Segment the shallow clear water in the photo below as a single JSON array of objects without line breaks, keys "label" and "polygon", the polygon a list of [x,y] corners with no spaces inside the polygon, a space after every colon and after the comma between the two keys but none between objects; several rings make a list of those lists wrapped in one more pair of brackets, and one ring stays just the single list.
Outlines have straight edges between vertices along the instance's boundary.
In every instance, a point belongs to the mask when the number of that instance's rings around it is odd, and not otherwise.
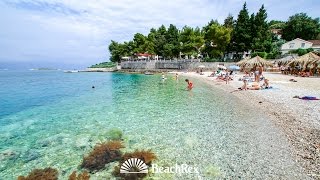
[{"label": "shallow clear water", "polygon": [[[0,72],[0,139],[0,179],[14,179],[19,175],[26,175],[34,168],[54,167],[58,169],[61,178],[65,179],[73,171],[79,169],[83,155],[88,153],[96,143],[107,140],[107,131],[113,128],[120,128],[124,133],[126,147],[123,151],[131,151],[135,149],[151,149],[158,155],[157,165],[168,166],[185,163],[200,168],[200,174],[184,174],[180,176],[173,174],[153,174],[152,177],[162,179],[196,179],[267,178],[301,179],[305,177],[298,165],[294,163],[289,154],[288,144],[279,130],[259,111],[243,105],[237,98],[200,82],[194,82],[195,87],[191,92],[185,91],[185,83],[182,79],[177,83],[170,76],[165,83],[161,83],[159,75],[150,76],[129,74],[105,73],[65,73],[57,71],[41,71],[9,72]],[[111,166],[90,176],[94,178],[110,178]]]}]

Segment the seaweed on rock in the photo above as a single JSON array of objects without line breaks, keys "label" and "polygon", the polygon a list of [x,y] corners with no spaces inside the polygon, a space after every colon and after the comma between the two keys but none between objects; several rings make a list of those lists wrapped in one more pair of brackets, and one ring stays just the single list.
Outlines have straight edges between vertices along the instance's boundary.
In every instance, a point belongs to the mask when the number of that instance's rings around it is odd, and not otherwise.
[{"label": "seaweed on rock", "polygon": [[35,169],[31,172],[30,172],[28,176],[24,177],[25,176],[20,176],[19,175],[18,180],[58,180],[58,171],[55,169],[48,167],[50,168],[40,169]]},{"label": "seaweed on rock", "polygon": [[125,147],[124,146],[121,141],[111,141],[99,144],[95,146],[92,152],[90,152],[88,156],[84,157],[80,168],[84,168],[90,171],[90,172],[99,170],[104,168],[106,164],[115,161],[120,160],[122,155],[120,149]]},{"label": "seaweed on rock", "polygon": [[148,175],[149,174],[143,173],[120,173],[120,168],[123,163],[127,160],[133,158],[137,158],[141,160],[146,164],[149,166],[151,166],[152,161],[156,160],[157,158],[155,154],[150,150],[135,150],[135,151],[130,153],[126,153],[122,156],[122,160],[120,161],[118,166],[115,166],[113,171],[112,174],[116,177],[118,177],[125,180],[138,180],[142,179]]},{"label": "seaweed on rock", "polygon": [[76,171],[72,171],[74,172],[69,176],[69,180],[89,180],[90,178],[90,176],[88,172],[86,171],[83,172],[79,174],[78,175],[77,177],[77,173]]},{"label": "seaweed on rock", "polygon": [[129,153],[125,153],[122,158],[123,158],[124,161],[131,158],[137,158],[143,160],[146,164],[150,166],[152,162],[152,161],[157,159],[156,155],[150,150],[136,150],[133,152]]},{"label": "seaweed on rock", "polygon": [[143,173],[120,173],[120,164],[119,166],[115,166],[113,171],[112,174],[116,177],[117,177],[122,180],[140,180],[146,177],[149,174]]}]

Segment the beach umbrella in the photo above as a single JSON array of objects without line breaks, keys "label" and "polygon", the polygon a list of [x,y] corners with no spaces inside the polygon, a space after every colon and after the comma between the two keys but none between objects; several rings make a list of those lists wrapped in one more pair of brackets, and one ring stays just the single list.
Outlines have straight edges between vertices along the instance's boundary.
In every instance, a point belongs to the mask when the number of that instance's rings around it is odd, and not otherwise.
[{"label": "beach umbrella", "polygon": [[205,66],[203,65],[199,65],[198,68],[205,68]]},{"label": "beach umbrella", "polygon": [[245,58],[236,63],[239,67],[240,66],[245,62],[248,60],[249,60],[249,58]]},{"label": "beach umbrella", "polygon": [[291,55],[290,55],[288,56],[287,56],[277,60],[275,60],[275,64],[276,63],[280,66],[284,66],[288,65],[291,61],[295,60],[295,57]]},{"label": "beach umbrella", "polygon": [[232,65],[228,67],[230,68],[228,69],[233,70],[240,70],[240,67],[236,65]]},{"label": "beach umbrella", "polygon": [[305,68],[309,65],[313,64],[314,65],[319,64],[320,62],[320,57],[314,53],[312,52],[310,52],[306,54],[297,58],[289,63],[288,65],[298,65],[298,64],[303,66]]},{"label": "beach umbrella", "polygon": [[243,68],[250,66],[250,67],[263,66],[273,66],[273,64],[271,62],[264,59],[259,56],[255,56],[257,57],[254,57],[250,59],[246,60],[242,62],[241,62],[240,66]]}]

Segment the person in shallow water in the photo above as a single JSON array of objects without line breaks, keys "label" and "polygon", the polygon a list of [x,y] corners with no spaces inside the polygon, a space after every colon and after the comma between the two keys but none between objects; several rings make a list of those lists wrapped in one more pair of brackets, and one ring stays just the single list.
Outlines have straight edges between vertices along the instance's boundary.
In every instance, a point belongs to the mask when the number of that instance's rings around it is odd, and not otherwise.
[{"label": "person in shallow water", "polygon": [[187,90],[190,90],[188,91],[192,90],[193,86],[193,84],[190,80],[186,79],[184,80],[187,82],[188,86],[187,85]]},{"label": "person in shallow water", "polygon": [[164,83],[166,79],[164,72],[162,72],[162,78],[161,76],[162,83]]}]

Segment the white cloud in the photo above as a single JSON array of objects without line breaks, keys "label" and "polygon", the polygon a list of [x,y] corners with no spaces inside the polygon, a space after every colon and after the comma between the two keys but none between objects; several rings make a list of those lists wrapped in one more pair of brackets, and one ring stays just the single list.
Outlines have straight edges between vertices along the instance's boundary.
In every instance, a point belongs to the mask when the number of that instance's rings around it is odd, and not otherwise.
[{"label": "white cloud", "polygon": [[[212,19],[217,19],[221,22],[230,12],[236,17],[245,0],[146,0],[142,1],[132,0],[92,0],[88,1],[74,0],[17,0],[11,1],[7,0],[0,4],[0,24],[11,23],[0,29],[0,38],[5,40],[0,42],[0,59],[10,59],[30,61],[47,58],[62,61],[69,61],[75,63],[80,62],[93,63],[108,59],[107,46],[111,39],[119,41],[131,40],[133,34],[137,32],[146,34],[151,27],[158,27],[162,24],[168,25],[171,23],[181,27],[184,25],[197,26],[202,26]],[[300,0],[283,2],[285,1],[273,0],[263,1],[247,0],[248,7],[251,13],[257,11],[264,1],[270,17],[284,20],[294,13],[306,10],[314,16],[319,15],[316,10],[319,5],[313,5]],[[284,10],[289,10],[289,14]]]}]

